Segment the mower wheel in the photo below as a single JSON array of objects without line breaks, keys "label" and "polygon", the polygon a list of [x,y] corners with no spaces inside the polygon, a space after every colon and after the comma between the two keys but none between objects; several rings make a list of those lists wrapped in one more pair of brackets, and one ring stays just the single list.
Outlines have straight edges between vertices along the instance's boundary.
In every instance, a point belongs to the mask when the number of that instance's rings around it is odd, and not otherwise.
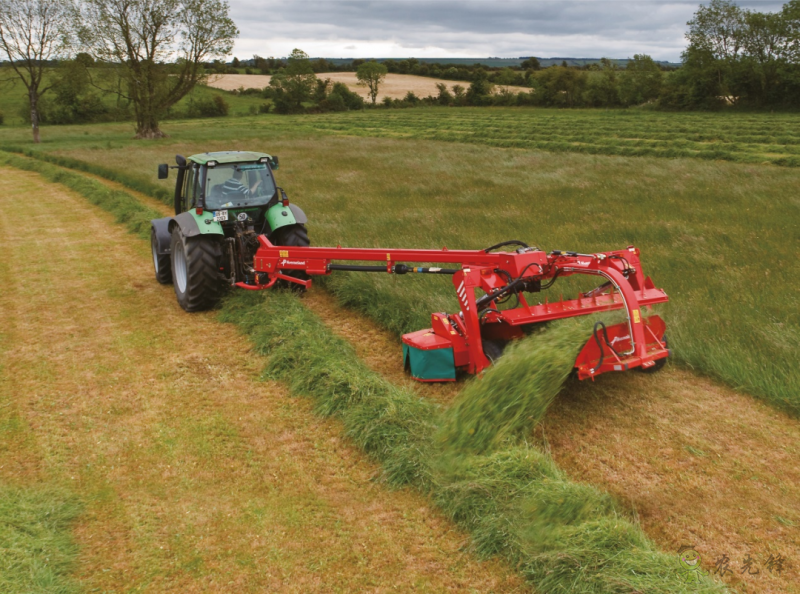
[{"label": "mower wheel", "polygon": [[[667,357],[655,361],[655,364],[647,368],[637,367],[638,370],[643,373],[655,373],[659,371],[666,365]],[[668,341],[665,333],[662,338],[664,343],[665,347],[668,347]]]},{"label": "mower wheel", "polygon": [[[276,246],[301,247],[306,247],[310,246],[310,242],[307,231],[304,225],[298,224],[278,228],[269,240]],[[310,276],[303,271],[295,270],[280,270],[283,274],[304,280],[308,279]],[[305,290],[302,286],[291,282],[279,281],[281,286],[290,288],[301,292]]]},{"label": "mower wheel", "polygon": [[495,340],[482,340],[484,355],[494,364],[502,355],[506,345],[506,342]]},{"label": "mower wheel", "polygon": [[219,299],[223,285],[220,276],[220,263],[222,252],[218,238],[214,236],[203,236],[185,237],[180,228],[176,225],[171,234],[171,257],[173,284],[178,303],[186,312],[195,312],[212,308]]},{"label": "mower wheel", "polygon": [[171,263],[171,259],[169,254],[158,254],[158,243],[155,231],[155,229],[151,229],[151,247],[156,280],[161,284],[169,284],[172,282]]}]

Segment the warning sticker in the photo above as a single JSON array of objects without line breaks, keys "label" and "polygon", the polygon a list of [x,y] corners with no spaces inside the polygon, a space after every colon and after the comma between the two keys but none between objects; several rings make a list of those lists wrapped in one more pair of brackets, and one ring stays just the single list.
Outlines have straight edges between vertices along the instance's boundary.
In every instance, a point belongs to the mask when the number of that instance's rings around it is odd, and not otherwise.
[{"label": "warning sticker", "polygon": [[635,309],[632,313],[633,315],[633,319],[634,323],[640,323],[640,313],[639,309]]},{"label": "warning sticker", "polygon": [[285,258],[289,256],[289,254],[288,250],[280,250],[279,252],[279,256],[283,258]]}]

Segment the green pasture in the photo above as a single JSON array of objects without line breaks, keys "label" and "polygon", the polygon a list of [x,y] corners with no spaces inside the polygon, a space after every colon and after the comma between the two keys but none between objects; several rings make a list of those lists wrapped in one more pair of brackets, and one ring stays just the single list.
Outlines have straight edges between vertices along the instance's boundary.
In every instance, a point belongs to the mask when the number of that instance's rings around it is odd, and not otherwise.
[{"label": "green pasture", "polygon": [[[673,130],[684,129],[687,139],[717,121],[728,136],[777,137],[776,122],[781,122],[787,138],[798,133],[789,126],[795,116],[752,115],[642,114],[628,117],[598,112],[568,112],[545,110],[420,110],[289,118],[276,116],[176,122],[164,127],[171,137],[157,142],[133,141],[130,125],[53,127],[43,130],[42,156],[69,159],[169,201],[172,180],[158,182],[154,173],[158,162],[173,162],[174,155],[233,148],[265,150],[282,157],[277,180],[309,215],[312,244],[371,247],[482,248],[507,239],[520,239],[543,248],[591,251],[615,249],[634,244],[641,249],[644,269],[671,296],[671,303],[662,307],[675,360],[797,414],[800,409],[800,378],[796,364],[800,333],[800,299],[796,290],[800,267],[796,258],[800,230],[799,168],[685,158],[623,157],[489,147],[474,136],[462,144],[414,138],[370,138],[360,122],[373,121],[376,126],[402,118],[434,121],[438,112],[442,123],[465,129],[482,113],[487,130],[519,114],[520,128],[537,117],[585,131],[584,122],[641,122],[640,135],[672,121]],[[342,274],[326,281],[339,298],[397,333],[426,327],[431,312],[458,309],[449,279]],[[26,129],[3,131],[1,144],[25,147]],[[548,298],[573,297],[580,284],[558,281]],[[608,126],[603,142],[616,138]]]}]

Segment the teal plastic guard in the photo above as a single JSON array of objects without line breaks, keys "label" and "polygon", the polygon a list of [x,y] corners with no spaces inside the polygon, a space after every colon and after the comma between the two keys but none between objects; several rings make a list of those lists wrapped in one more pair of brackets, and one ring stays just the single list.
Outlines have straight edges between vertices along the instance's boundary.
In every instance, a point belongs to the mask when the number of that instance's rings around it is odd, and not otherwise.
[{"label": "teal plastic guard", "polygon": [[403,359],[404,365],[409,367],[412,376],[416,379],[425,381],[446,380],[455,380],[456,373],[452,348],[446,348],[427,350],[421,350],[403,343]]}]

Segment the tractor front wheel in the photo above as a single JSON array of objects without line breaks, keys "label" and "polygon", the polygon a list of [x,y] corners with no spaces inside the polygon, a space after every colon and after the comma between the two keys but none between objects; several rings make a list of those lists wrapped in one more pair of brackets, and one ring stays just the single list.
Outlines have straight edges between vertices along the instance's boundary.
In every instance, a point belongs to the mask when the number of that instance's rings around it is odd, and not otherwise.
[{"label": "tractor front wheel", "polygon": [[217,302],[221,294],[222,284],[219,271],[222,252],[218,238],[214,236],[201,236],[185,237],[181,231],[180,227],[176,225],[171,234],[171,258],[173,283],[178,303],[186,312],[195,312],[212,308]]},{"label": "tractor front wheel", "polygon": [[156,280],[161,284],[168,284],[172,282],[171,263],[171,259],[169,254],[158,254],[158,243],[155,229],[151,229],[151,247]]}]

